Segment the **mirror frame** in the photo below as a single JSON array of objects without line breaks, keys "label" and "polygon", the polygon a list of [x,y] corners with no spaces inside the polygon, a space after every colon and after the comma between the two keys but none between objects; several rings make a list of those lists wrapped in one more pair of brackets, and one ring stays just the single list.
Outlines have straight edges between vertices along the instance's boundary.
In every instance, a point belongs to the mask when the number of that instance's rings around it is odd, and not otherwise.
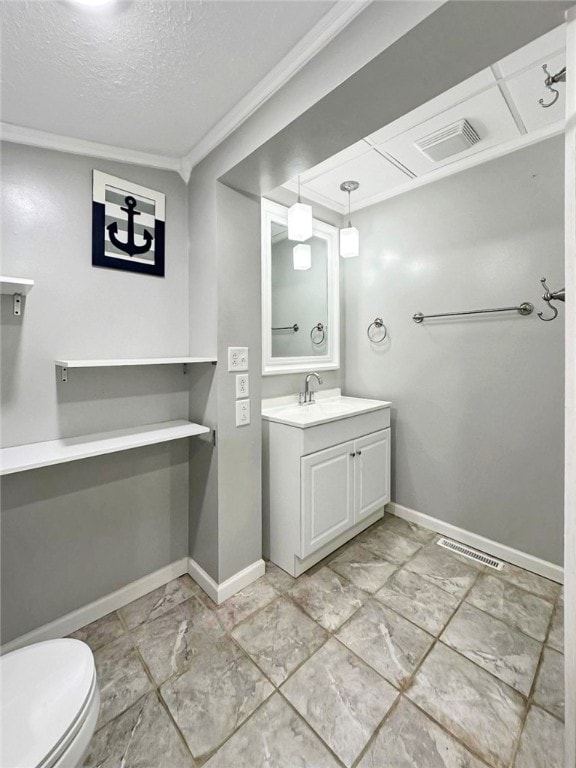
[{"label": "mirror frame", "polygon": [[326,355],[272,358],[272,303],[271,288],[272,266],[272,222],[287,226],[288,208],[263,197],[261,203],[262,318],[262,375],[271,375],[306,372],[312,370],[334,370],[340,368],[340,290],[339,269],[338,228],[313,218],[313,235],[324,239],[327,244],[327,325],[329,330]]}]

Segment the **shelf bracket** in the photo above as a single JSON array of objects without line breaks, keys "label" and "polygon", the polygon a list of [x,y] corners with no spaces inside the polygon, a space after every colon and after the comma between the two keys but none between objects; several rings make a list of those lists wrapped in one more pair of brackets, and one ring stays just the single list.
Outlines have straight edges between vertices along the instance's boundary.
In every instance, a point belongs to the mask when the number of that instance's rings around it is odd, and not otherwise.
[{"label": "shelf bracket", "polygon": [[13,293],[13,316],[20,316],[21,314],[22,298],[22,294],[18,293]]},{"label": "shelf bracket", "polygon": [[62,366],[61,368],[60,366],[61,381],[63,382],[67,382],[68,378],[67,377],[67,367]]}]

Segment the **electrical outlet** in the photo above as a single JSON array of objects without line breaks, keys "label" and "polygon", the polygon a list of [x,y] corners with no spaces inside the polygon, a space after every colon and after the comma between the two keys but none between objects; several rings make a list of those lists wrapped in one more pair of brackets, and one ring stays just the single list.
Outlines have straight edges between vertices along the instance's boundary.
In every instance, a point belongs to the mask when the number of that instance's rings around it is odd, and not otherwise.
[{"label": "electrical outlet", "polygon": [[236,398],[245,398],[249,396],[249,373],[243,374],[236,374],[235,385]]},{"label": "electrical outlet", "polygon": [[245,399],[236,401],[236,427],[250,424],[250,399]]},{"label": "electrical outlet", "polygon": [[248,370],[248,347],[228,347],[228,371],[241,371]]}]

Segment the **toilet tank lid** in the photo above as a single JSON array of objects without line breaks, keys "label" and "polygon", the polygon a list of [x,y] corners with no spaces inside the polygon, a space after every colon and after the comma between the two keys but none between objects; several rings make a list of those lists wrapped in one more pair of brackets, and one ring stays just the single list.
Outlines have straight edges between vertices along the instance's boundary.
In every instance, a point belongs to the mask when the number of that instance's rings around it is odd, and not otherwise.
[{"label": "toilet tank lid", "polygon": [[90,648],[83,642],[71,639],[60,639],[33,644],[0,657],[0,765],[4,768],[27,766],[34,768],[40,765],[65,737],[74,726],[90,694],[95,674],[94,660]]}]

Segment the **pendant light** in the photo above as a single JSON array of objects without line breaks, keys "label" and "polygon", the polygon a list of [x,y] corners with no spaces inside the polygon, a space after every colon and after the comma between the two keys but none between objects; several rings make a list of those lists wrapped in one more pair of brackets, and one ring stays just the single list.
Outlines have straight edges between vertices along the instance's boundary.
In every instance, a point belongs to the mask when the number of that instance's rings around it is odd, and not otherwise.
[{"label": "pendant light", "polygon": [[300,176],[298,176],[298,195],[297,202],[288,209],[288,238],[289,240],[302,242],[311,238],[313,233],[312,210],[311,206],[301,202],[300,191]]},{"label": "pendant light", "polygon": [[348,193],[348,227],[340,229],[340,256],[343,258],[357,257],[359,254],[359,230],[351,225],[350,216],[350,193],[359,188],[359,182],[350,180],[344,182],[340,185],[340,189]]},{"label": "pendant light", "polygon": [[311,268],[311,245],[300,243],[293,248],[293,268],[296,270],[307,270]]}]

